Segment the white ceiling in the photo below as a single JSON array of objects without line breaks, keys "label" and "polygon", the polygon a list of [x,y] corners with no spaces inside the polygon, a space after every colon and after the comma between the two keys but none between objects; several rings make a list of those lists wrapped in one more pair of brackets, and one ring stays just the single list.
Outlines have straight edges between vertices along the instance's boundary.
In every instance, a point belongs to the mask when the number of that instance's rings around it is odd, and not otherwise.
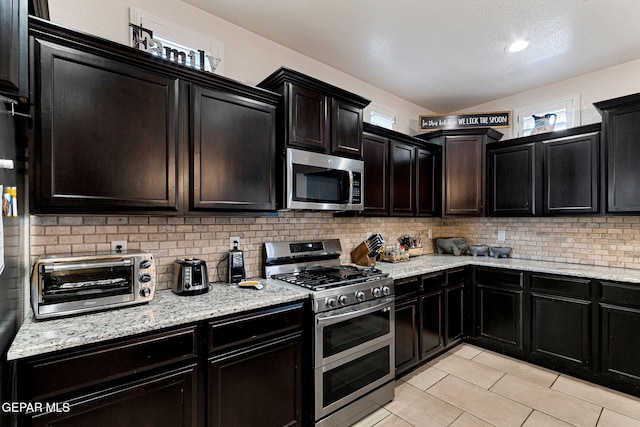
[{"label": "white ceiling", "polygon": [[[437,113],[451,113],[486,102],[611,66],[640,58],[640,0],[183,0],[219,17]],[[503,48],[518,37],[532,40],[531,48],[519,53],[507,54]]]}]

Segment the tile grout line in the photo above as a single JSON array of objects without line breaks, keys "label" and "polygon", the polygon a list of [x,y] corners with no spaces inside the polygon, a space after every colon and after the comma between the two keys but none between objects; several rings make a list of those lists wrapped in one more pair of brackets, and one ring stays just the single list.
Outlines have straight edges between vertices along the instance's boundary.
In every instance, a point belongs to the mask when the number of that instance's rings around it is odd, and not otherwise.
[{"label": "tile grout line", "polygon": [[595,426],[593,427],[597,427],[598,423],[599,425],[600,420],[602,417],[605,407],[601,407],[600,413],[597,420],[596,421]]},{"label": "tile grout line", "polygon": [[526,418],[521,424],[520,427],[524,426],[529,418],[531,417],[535,410],[536,409],[530,408],[531,410],[527,417]]}]

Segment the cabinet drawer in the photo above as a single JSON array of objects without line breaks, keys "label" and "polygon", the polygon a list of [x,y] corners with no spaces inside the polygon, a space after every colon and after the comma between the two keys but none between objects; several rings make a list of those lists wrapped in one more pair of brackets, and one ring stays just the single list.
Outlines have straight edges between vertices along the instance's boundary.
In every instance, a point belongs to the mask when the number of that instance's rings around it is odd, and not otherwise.
[{"label": "cabinet drawer", "polygon": [[478,268],[475,273],[475,281],[476,285],[492,286],[497,287],[514,287],[523,288],[523,272],[517,271],[509,271],[492,269]]},{"label": "cabinet drawer", "polygon": [[209,352],[217,351],[239,345],[245,345],[279,335],[294,330],[303,328],[303,304],[301,303],[259,312],[252,315],[241,316],[216,322],[210,322],[208,326],[208,348]]},{"label": "cabinet drawer", "polygon": [[460,269],[447,271],[445,273],[446,278],[445,282],[447,286],[451,286],[456,285],[465,284],[467,275],[467,270],[464,268]]},{"label": "cabinet drawer", "polygon": [[444,287],[444,273],[435,273],[428,275],[422,277],[422,282],[421,291],[425,292],[429,292]]},{"label": "cabinet drawer", "polygon": [[420,279],[418,276],[414,276],[414,277],[396,280],[394,283],[395,290],[395,294],[397,299],[414,296],[418,294],[420,285]]},{"label": "cabinet drawer", "polygon": [[533,274],[531,276],[531,290],[534,292],[539,292],[547,294],[558,295],[586,299],[590,299],[591,295],[591,280],[571,277],[559,276],[552,276]]},{"label": "cabinet drawer", "polygon": [[196,326],[173,331],[124,341],[113,344],[97,346],[87,350],[83,350],[50,357],[26,361],[25,374],[21,381],[27,388],[25,397],[34,400],[112,380],[148,370],[175,362],[188,360],[196,357],[197,353]]},{"label": "cabinet drawer", "polygon": [[640,307],[640,284],[626,284],[610,282],[601,282],[602,288],[602,293],[600,301],[604,303],[608,303],[634,307]]}]

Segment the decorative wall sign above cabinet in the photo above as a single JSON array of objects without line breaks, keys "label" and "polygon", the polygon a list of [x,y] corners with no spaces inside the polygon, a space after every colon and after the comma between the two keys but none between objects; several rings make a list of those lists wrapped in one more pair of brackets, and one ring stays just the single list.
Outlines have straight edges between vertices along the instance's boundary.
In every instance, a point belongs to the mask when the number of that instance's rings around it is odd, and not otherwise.
[{"label": "decorative wall sign above cabinet", "polygon": [[501,112],[475,113],[451,115],[424,115],[419,116],[419,131],[425,131],[439,129],[450,129],[473,128],[482,127],[507,128],[511,126],[510,115],[510,111],[499,111]]},{"label": "decorative wall sign above cabinet", "polygon": [[185,48],[165,40],[154,39],[153,31],[130,22],[131,34],[131,47],[148,52],[163,59],[204,71],[215,73],[216,69],[220,63],[222,59],[209,54],[202,50],[194,51],[193,49]]},{"label": "decorative wall sign above cabinet", "polygon": [[129,7],[130,47],[149,53],[164,60],[197,70],[220,75],[225,75],[225,48],[224,43],[206,34],[194,31],[190,28],[185,27],[141,9]]}]

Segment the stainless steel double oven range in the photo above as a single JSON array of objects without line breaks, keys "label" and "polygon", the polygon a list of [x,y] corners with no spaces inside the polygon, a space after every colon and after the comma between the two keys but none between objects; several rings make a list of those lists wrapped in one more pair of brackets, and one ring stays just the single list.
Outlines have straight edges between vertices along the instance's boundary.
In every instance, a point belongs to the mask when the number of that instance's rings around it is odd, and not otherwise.
[{"label": "stainless steel double oven range", "polygon": [[265,276],[285,282],[292,286],[300,286],[310,290],[313,330],[311,334],[311,371],[309,377],[313,377],[313,424],[317,426],[347,426],[352,424],[392,400],[394,396],[395,320],[393,280],[377,269],[351,266],[342,266],[340,262],[341,246],[338,239],[304,242],[275,242],[265,243]]}]

